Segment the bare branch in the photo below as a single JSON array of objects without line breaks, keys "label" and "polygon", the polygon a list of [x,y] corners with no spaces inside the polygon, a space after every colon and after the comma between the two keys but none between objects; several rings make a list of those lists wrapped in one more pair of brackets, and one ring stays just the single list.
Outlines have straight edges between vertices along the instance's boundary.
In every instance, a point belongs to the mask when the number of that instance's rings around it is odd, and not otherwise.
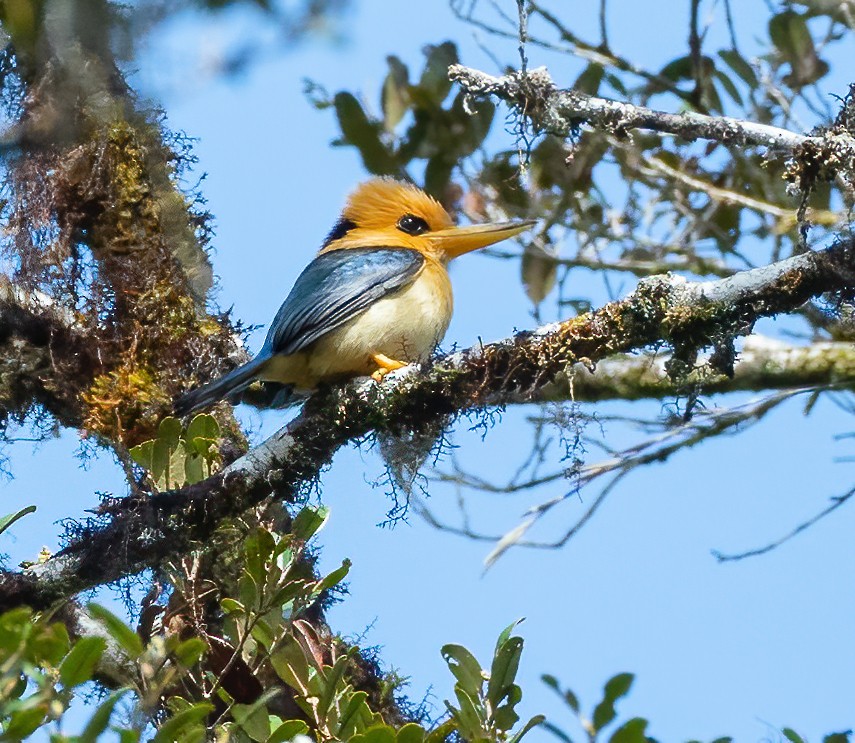
[{"label": "bare branch", "polygon": [[[571,470],[561,470],[537,477],[527,482],[512,482],[504,486],[486,481],[461,471],[438,475],[436,479],[476,490],[494,493],[513,493],[537,488],[546,483],[564,482],[565,486],[560,494],[527,509],[518,524],[503,534],[487,534],[474,530],[466,518],[463,526],[456,526],[440,521],[421,500],[416,503],[416,510],[432,527],[481,541],[494,541],[494,547],[484,562],[488,568],[509,549],[516,546],[546,549],[560,548],[572,539],[593,517],[620,481],[636,469],[650,464],[663,462],[679,452],[715,437],[734,433],[760,421],[771,411],[794,396],[814,391],[809,388],[784,391],[738,407],[704,411],[684,423],[671,427],[603,460]],[[582,514],[556,539],[546,541],[527,538],[528,532],[556,507],[578,496],[582,490],[602,478],[609,480],[593,498],[589,498]]]},{"label": "bare branch", "polygon": [[828,506],[809,519],[803,522],[781,537],[768,543],[764,546],[738,553],[724,553],[717,550],[713,550],[713,556],[720,562],[736,561],[765,554],[781,546],[805,531],[835,511],[850,500],[855,494],[855,487],[842,495],[833,497]]}]

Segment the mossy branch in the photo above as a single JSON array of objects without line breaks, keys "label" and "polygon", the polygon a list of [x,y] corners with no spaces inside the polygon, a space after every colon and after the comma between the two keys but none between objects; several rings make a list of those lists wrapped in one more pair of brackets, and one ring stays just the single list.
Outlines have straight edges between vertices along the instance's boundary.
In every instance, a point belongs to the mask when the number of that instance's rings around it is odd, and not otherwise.
[{"label": "mossy branch", "polygon": [[663,353],[621,355],[603,360],[593,370],[580,363],[558,377],[553,385],[545,388],[539,398],[543,401],[560,401],[593,402],[607,400],[671,399],[700,389],[705,394],[728,393],[740,391],[757,392],[788,389],[807,386],[855,388],[855,344],[844,341],[815,342],[801,347],[762,336],[751,335],[746,341],[733,368],[733,375],[728,375],[709,363],[700,364],[684,378],[676,380],[669,374],[670,355]]},{"label": "mossy branch", "polygon": [[80,399],[82,380],[89,380],[101,366],[97,354],[82,329],[76,327],[69,314],[51,302],[50,298],[35,292],[24,292],[4,279],[0,279],[0,407],[4,417],[23,418],[38,404],[64,426],[75,427],[81,425],[83,412]]},{"label": "mossy branch", "polygon": [[579,361],[589,365],[612,355],[668,344],[678,358],[687,358],[701,348],[726,346],[735,336],[748,335],[757,319],[794,311],[812,297],[831,292],[851,292],[855,286],[855,240],[847,240],[821,252],[810,252],[721,280],[693,283],[672,275],[647,278],[629,296],[590,313],[497,342],[439,358],[428,369],[407,368],[388,376],[381,385],[365,380],[315,394],[291,423],[221,472],[195,485],[153,496],[137,494],[111,504],[104,512],[112,518],[106,525],[85,530],[68,547],[47,562],[18,573],[0,574],[0,610],[25,603],[39,608],[80,591],[133,574],[186,551],[194,541],[207,539],[224,519],[240,514],[270,496],[291,501],[316,479],[339,448],[372,433],[397,434],[422,430],[447,416],[491,406],[535,399],[557,376]]}]

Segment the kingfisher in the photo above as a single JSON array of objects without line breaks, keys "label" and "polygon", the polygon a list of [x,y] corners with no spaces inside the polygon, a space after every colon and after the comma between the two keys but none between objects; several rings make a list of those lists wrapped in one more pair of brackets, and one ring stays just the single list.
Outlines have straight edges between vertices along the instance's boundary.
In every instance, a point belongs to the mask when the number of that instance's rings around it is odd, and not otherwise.
[{"label": "kingfisher", "polygon": [[452,316],[453,300],[447,264],[457,257],[521,233],[534,224],[533,220],[457,226],[441,204],[415,185],[390,178],[376,178],[360,184],[350,195],[341,215],[322,244],[317,255],[300,274],[272,322],[261,350],[252,360],[220,378],[178,398],[175,411],[182,415],[207,407],[242,390],[255,381],[276,382],[291,392],[306,393],[325,383],[369,375],[379,382],[387,373],[412,363],[427,361],[445,334]]}]

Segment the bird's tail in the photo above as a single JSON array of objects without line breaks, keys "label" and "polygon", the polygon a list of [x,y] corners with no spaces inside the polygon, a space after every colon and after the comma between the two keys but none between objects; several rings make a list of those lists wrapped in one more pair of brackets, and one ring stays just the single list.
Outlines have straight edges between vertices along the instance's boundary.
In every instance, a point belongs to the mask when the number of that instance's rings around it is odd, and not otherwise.
[{"label": "bird's tail", "polygon": [[174,409],[177,415],[182,416],[210,406],[247,386],[254,380],[261,369],[270,358],[262,356],[256,358],[218,379],[210,383],[186,393],[177,399],[174,404]]}]

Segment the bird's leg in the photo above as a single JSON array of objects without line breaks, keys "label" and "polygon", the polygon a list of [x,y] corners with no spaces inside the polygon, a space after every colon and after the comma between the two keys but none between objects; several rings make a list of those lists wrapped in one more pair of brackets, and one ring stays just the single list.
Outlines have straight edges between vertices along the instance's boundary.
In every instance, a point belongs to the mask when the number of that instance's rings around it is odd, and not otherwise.
[{"label": "bird's leg", "polygon": [[392,359],[382,353],[372,354],[371,357],[379,367],[371,376],[375,381],[380,382],[387,373],[407,366],[407,363]]}]

